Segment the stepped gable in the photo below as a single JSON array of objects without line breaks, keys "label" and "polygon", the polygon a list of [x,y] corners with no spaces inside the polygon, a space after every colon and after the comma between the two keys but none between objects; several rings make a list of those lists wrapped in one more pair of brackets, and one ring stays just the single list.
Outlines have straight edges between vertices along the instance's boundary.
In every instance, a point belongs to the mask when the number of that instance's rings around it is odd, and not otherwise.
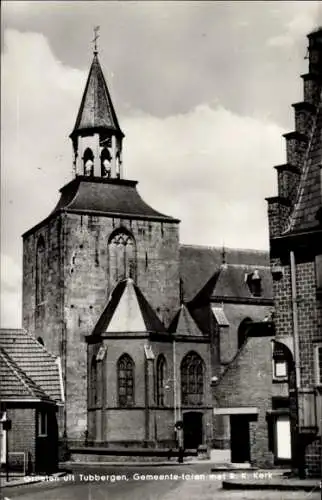
[{"label": "stepped gable", "polygon": [[322,189],[321,174],[322,150],[322,28],[319,28],[308,35],[309,44],[308,51],[309,71],[303,76],[303,101],[293,104],[295,123],[295,130],[284,135],[286,142],[286,163],[275,167],[278,174],[278,196],[267,198],[268,204],[269,229],[271,241],[286,237],[284,241],[291,241],[287,238],[303,232],[321,230],[322,216]]},{"label": "stepped gable", "polygon": [[166,331],[164,326],[157,316],[153,309],[137,286],[130,277],[118,283],[111,294],[110,298],[106,307],[93,330],[92,336],[103,336],[112,333],[165,333]]},{"label": "stepped gable", "polygon": [[1,402],[22,400],[29,401],[33,400],[38,401],[40,400],[54,403],[54,402],[31,378],[27,376],[2,347],[0,347],[0,380],[5,383],[0,383],[0,398]]},{"label": "stepped gable", "polygon": [[[184,297],[185,302],[190,302],[211,279],[216,279],[215,275],[220,269],[223,259],[223,249],[220,247],[208,247],[193,245],[180,245],[180,275],[182,280]],[[243,249],[225,248],[225,259],[228,264],[235,264],[243,266],[260,266],[269,268],[269,256],[268,251]]]},{"label": "stepped gable", "polygon": [[47,395],[56,402],[60,403],[64,401],[64,396],[62,388],[62,381],[60,369],[59,359],[48,352],[43,345],[38,342],[34,337],[22,329],[0,329],[0,347],[4,349],[13,362]]},{"label": "stepped gable", "polygon": [[321,98],[312,127],[311,138],[308,148],[307,154],[303,168],[298,190],[296,203],[290,217],[289,225],[285,233],[292,232],[298,232],[317,228],[321,228],[321,222],[319,219],[319,214],[321,210],[322,189],[321,180],[322,152],[322,91]]}]

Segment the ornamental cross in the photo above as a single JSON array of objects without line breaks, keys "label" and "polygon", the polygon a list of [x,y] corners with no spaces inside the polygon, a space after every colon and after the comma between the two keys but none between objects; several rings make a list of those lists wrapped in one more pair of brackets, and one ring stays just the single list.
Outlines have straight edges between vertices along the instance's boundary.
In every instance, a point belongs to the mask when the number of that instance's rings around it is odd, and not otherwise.
[{"label": "ornamental cross", "polygon": [[92,41],[94,44],[94,53],[97,53],[97,41],[99,37],[99,34],[98,33],[100,29],[100,26],[96,26],[95,28],[94,26],[94,39]]}]

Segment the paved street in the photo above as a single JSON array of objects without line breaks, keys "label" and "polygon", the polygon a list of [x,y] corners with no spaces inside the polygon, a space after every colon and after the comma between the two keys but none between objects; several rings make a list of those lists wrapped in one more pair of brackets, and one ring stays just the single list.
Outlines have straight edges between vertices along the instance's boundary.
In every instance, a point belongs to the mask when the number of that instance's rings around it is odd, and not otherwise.
[{"label": "paved street", "polygon": [[307,493],[303,491],[290,492],[260,491],[227,491],[221,489],[221,478],[219,474],[212,478],[199,476],[210,472],[209,464],[196,464],[189,466],[140,467],[104,466],[79,466],[74,468],[70,475],[60,478],[54,482],[48,481],[36,484],[9,488],[2,491],[2,495],[10,500],[14,498],[25,500],[127,500],[201,500],[223,500],[227,499],[238,500],[298,500],[320,500],[319,492]]}]

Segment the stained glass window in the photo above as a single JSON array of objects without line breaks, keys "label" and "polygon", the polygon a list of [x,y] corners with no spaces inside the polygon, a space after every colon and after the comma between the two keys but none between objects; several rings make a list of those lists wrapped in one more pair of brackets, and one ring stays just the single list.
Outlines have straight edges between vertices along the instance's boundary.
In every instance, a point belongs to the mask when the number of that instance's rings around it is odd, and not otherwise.
[{"label": "stained glass window", "polygon": [[119,406],[132,406],[134,403],[134,363],[130,356],[124,353],[118,360],[117,368],[118,386],[118,394]]},{"label": "stained glass window", "polygon": [[191,352],[186,355],[182,361],[181,366],[181,397],[183,405],[201,405],[203,401],[204,370],[203,362],[200,356],[197,353]]}]

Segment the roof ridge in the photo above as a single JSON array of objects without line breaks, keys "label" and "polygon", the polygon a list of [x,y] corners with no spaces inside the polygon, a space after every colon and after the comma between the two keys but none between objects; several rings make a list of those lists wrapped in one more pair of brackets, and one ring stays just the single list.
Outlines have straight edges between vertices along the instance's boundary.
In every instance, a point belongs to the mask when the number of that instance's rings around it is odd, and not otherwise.
[{"label": "roof ridge", "polygon": [[294,215],[298,210],[301,204],[306,184],[306,179],[311,166],[310,157],[311,149],[316,130],[317,128],[319,113],[321,113],[322,107],[322,87],[320,93],[320,99],[316,111],[312,125],[311,133],[307,149],[306,149],[304,161],[304,166],[301,177],[298,191],[296,201],[294,207],[289,216],[288,223],[286,228],[282,234],[285,234],[293,230],[296,222]]},{"label": "roof ridge", "polygon": [[20,380],[27,390],[32,396],[36,397],[38,396],[35,392],[33,385],[43,394],[48,397],[44,391],[19,367],[6,351],[3,347],[0,347],[0,354],[9,368],[11,369]]},{"label": "roof ridge", "polygon": [[[254,267],[260,269],[269,269],[270,267],[270,265],[269,264],[265,266],[265,265],[247,264],[239,264],[231,263],[227,263],[225,264],[226,268],[229,267],[241,268],[250,267]],[[221,269],[224,269],[221,264]]]},{"label": "roof ridge", "polygon": [[[269,253],[269,249],[254,249],[248,248],[230,247],[224,246],[225,250],[230,250],[247,252],[260,253]],[[209,245],[193,244],[186,244],[180,243],[180,247],[201,248],[206,249],[216,249],[220,251],[222,251],[222,247],[214,245],[214,246]]]}]

